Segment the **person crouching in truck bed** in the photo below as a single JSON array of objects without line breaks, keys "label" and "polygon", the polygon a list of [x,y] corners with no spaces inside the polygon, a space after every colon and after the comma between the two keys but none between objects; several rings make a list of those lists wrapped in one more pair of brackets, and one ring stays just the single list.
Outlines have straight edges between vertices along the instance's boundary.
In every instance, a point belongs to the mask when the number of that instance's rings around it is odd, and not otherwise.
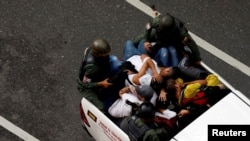
[{"label": "person crouching in truck bed", "polygon": [[110,77],[118,71],[121,64],[121,60],[120,62],[115,55],[110,55],[111,49],[111,48],[108,42],[104,39],[95,39],[89,49],[85,55],[86,56],[80,69],[80,71],[78,83],[78,89],[81,94],[88,100],[92,103],[103,112],[107,112],[109,106],[118,98],[118,94],[113,91],[114,87],[112,87],[113,84],[108,81]]}]

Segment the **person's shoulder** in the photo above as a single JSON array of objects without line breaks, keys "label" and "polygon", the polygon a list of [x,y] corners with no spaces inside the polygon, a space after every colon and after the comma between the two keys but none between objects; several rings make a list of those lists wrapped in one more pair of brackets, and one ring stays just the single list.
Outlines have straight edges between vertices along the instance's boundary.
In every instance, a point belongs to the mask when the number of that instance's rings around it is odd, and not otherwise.
[{"label": "person's shoulder", "polygon": [[139,55],[134,55],[132,56],[126,60],[129,61],[132,63],[134,63],[134,61],[138,61],[138,63],[141,59],[141,56]]},{"label": "person's shoulder", "polygon": [[175,21],[175,22],[178,26],[185,27],[185,22],[184,22],[178,18],[174,16],[173,17]]},{"label": "person's shoulder", "polygon": [[97,67],[97,65],[93,63],[87,63],[84,67],[84,69],[95,69],[93,68]]},{"label": "person's shoulder", "polygon": [[85,75],[91,75],[91,76],[98,73],[98,69],[99,70],[97,65],[92,63],[88,64],[86,64],[83,68],[84,72],[85,70]]},{"label": "person's shoulder", "polygon": [[199,90],[199,89],[201,86],[201,84],[199,83],[191,83],[193,84],[188,84],[184,90],[184,98],[190,98],[194,97]]},{"label": "person's shoulder", "polygon": [[156,129],[150,129],[146,131],[143,138],[143,141],[161,141],[159,138],[159,137],[156,131],[154,130]]},{"label": "person's shoulder", "polygon": [[161,14],[153,18],[153,21],[159,21],[162,16]]},{"label": "person's shoulder", "polygon": [[131,118],[134,119],[136,125],[140,126],[145,125],[145,121],[144,123],[143,121],[140,117],[134,116]]},{"label": "person's shoulder", "polygon": [[185,25],[185,23],[176,17],[174,17],[176,26],[180,33],[180,34],[185,36],[187,34],[188,30]]},{"label": "person's shoulder", "polygon": [[161,19],[162,15],[157,15],[159,16],[154,17],[151,22],[151,27],[155,28],[156,27],[159,25],[160,17]]}]

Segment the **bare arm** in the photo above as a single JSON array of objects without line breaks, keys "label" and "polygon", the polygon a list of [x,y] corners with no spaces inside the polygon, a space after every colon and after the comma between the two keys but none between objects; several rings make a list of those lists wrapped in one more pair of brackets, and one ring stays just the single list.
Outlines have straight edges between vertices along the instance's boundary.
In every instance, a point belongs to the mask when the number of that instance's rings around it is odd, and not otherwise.
[{"label": "bare arm", "polygon": [[122,97],[123,94],[126,93],[130,92],[130,90],[129,86],[126,86],[122,88],[119,92],[119,96]]},{"label": "bare arm", "polygon": [[206,85],[207,84],[207,80],[193,80],[195,81],[186,82],[183,84],[184,86],[190,84],[196,83],[200,83],[202,85]]},{"label": "bare arm", "polygon": [[143,76],[143,74],[144,76],[146,72],[149,67],[152,71],[154,79],[155,79],[159,82],[163,81],[162,80],[162,77],[157,73],[155,65],[152,60],[152,59],[145,55],[142,55],[141,57],[143,62],[144,59],[147,59],[142,66],[139,72],[134,76],[132,81],[136,84],[140,84],[139,82],[139,78]]}]

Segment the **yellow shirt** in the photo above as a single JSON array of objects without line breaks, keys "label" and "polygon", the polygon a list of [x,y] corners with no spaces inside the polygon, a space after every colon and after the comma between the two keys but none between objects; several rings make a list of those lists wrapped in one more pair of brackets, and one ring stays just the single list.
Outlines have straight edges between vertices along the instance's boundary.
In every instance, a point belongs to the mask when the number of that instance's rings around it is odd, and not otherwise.
[{"label": "yellow shirt", "polygon": [[207,86],[216,86],[220,83],[219,79],[216,75],[212,74],[208,75],[206,78],[207,82]]},{"label": "yellow shirt", "polygon": [[[183,97],[186,98],[191,98],[197,94],[198,91],[199,93],[201,85],[200,83],[194,83],[192,84],[187,85],[184,91]],[[213,74],[211,74],[206,77],[207,83],[206,87],[207,86],[217,86],[220,82],[217,76]],[[180,82],[181,82],[182,85],[183,81],[184,80],[180,80],[179,78],[175,81]]]},{"label": "yellow shirt", "polygon": [[201,85],[200,83],[195,83],[187,85],[184,91],[184,93],[183,97],[186,98],[191,98],[197,94],[198,91],[199,93]]}]

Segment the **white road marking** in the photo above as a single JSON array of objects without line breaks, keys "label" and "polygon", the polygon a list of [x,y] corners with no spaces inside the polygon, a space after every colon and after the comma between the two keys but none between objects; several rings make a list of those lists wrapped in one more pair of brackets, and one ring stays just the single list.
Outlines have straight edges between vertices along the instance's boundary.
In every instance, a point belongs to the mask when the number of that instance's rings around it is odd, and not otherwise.
[{"label": "white road marking", "polygon": [[[197,44],[200,47],[209,52],[215,56],[219,58],[230,65],[234,67],[240,71],[248,76],[250,76],[250,67],[242,63],[236,59],[225,53],[217,48],[211,44],[209,43],[197,36],[193,33],[189,31],[190,34]],[[151,8],[150,7],[139,0],[126,0],[126,1],[140,10],[146,14],[152,17],[156,17],[155,16]]]},{"label": "white road marking", "polygon": [[26,141],[39,141],[38,139],[32,136],[25,131],[15,125],[1,116],[0,117],[0,126],[4,126],[3,127],[19,137]]}]

